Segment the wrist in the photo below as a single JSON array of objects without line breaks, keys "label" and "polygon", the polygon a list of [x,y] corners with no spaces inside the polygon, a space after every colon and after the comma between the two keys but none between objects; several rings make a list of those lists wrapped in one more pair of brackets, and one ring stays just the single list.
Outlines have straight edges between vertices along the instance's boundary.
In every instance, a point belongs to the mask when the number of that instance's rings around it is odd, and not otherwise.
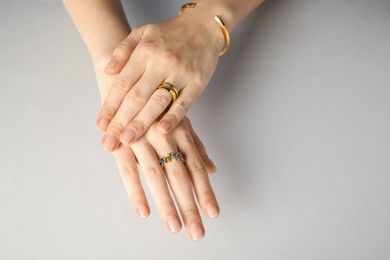
[{"label": "wrist", "polygon": [[[225,26],[221,23],[221,19],[215,15],[213,11],[203,6],[199,7],[196,3],[196,6],[192,7],[188,7],[181,10],[181,15],[179,15],[178,19],[181,20],[180,23],[186,24],[187,31],[191,32],[196,34],[197,39],[204,39],[200,41],[207,45],[212,47],[214,50],[219,52],[227,46],[227,38],[229,38],[228,32]],[[225,32],[227,35],[226,37]]]},{"label": "wrist", "polygon": [[230,5],[229,6],[228,1],[220,1],[212,0],[214,1],[206,0],[198,0],[196,3],[196,8],[199,8],[203,12],[208,13],[213,17],[217,16],[224,22],[225,26],[229,32],[234,28],[237,22],[236,23],[234,15],[234,11]]},{"label": "wrist", "polygon": [[212,12],[216,15],[220,17],[223,21],[226,27],[229,32],[233,30],[238,24],[254,10],[266,0],[204,0],[196,0],[197,6],[203,8]]}]

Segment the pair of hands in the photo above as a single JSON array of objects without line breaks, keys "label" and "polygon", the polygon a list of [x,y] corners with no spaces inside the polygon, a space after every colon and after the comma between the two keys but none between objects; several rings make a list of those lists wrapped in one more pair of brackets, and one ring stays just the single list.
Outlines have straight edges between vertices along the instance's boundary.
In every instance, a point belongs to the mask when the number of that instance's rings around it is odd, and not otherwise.
[{"label": "pair of hands", "polygon": [[[147,217],[150,213],[150,208],[141,183],[137,165],[138,160],[147,184],[160,215],[168,231],[177,232],[181,230],[183,222],[189,236],[192,240],[200,240],[205,233],[199,210],[195,201],[194,193],[204,214],[209,218],[215,218],[219,213],[219,207],[208,177],[208,172],[215,172],[216,168],[208,156],[202,143],[194,131],[189,120],[185,115],[192,102],[198,97],[207,84],[216,67],[219,49],[217,44],[212,44],[203,37],[197,37],[188,28],[199,29],[200,23],[185,24],[184,15],[166,22],[134,29],[126,39],[116,48],[111,59],[106,68],[97,78],[100,87],[110,91],[102,94],[103,104],[97,122],[98,128],[105,133],[102,142],[105,149],[113,152],[121,175],[122,180],[134,209],[140,217]],[[171,103],[171,96],[167,91],[155,89],[163,80],[175,86],[180,93],[179,97],[172,105],[158,123],[157,119]],[[179,151],[185,156],[186,163],[174,160],[161,167],[159,163],[159,157]],[[175,206],[175,199],[178,211]]]}]

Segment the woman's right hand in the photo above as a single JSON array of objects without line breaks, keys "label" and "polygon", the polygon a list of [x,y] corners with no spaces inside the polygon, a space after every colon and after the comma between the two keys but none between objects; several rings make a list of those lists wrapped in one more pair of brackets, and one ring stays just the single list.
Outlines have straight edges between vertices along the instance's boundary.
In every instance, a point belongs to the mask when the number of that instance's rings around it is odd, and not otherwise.
[{"label": "woman's right hand", "polygon": [[[105,133],[101,143],[107,151],[114,151],[120,143],[130,145],[142,136],[155,121],[162,115],[158,128],[161,133],[167,134],[174,129],[185,116],[189,108],[206,87],[215,70],[218,61],[219,53],[224,43],[224,38],[212,12],[205,7],[200,6],[185,12],[181,15],[167,21],[155,24],[149,24],[133,30],[126,39],[122,41],[114,51],[105,71],[111,74],[118,73],[101,108],[97,121],[98,128]],[[179,93],[176,101],[167,109],[173,98],[169,91],[158,88],[162,81],[171,84]]]}]

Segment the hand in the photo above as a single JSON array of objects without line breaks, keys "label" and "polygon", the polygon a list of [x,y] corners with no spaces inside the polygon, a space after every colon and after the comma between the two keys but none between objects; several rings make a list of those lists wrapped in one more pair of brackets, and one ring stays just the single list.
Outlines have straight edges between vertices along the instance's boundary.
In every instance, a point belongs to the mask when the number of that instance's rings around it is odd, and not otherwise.
[{"label": "hand", "polygon": [[[188,237],[193,240],[199,240],[203,237],[205,233],[198,207],[195,201],[194,192],[201,209],[208,218],[216,218],[219,214],[219,207],[208,177],[207,171],[204,161],[208,160],[202,145],[197,147],[195,143],[200,143],[193,131],[189,119],[185,117],[174,130],[168,135],[161,134],[157,129],[157,123],[153,124],[146,133],[146,134],[130,146],[141,166],[145,179],[161,217],[168,231],[175,233],[181,230],[182,222],[186,228]],[[130,199],[142,216],[148,216],[148,204],[139,182],[135,164],[132,164],[131,171],[127,174],[122,176],[135,179],[135,182],[128,181]],[[159,162],[159,159],[171,152],[175,153],[179,152],[185,157],[185,162],[173,159],[169,162],[164,163],[162,168]],[[209,170],[213,171],[216,169],[208,166]],[[176,209],[174,201],[175,199],[178,210]],[[178,211],[180,213],[182,221],[181,223]],[[170,190],[174,197],[174,200],[171,196]]]},{"label": "hand", "polygon": [[[175,198],[189,237],[194,240],[202,239],[204,233],[204,229],[192,191],[194,190],[200,205],[207,217],[212,218],[219,214],[219,208],[213,191],[210,185],[207,172],[215,172],[216,168],[208,156],[204,146],[194,131],[189,121],[186,117],[175,130],[166,136],[157,131],[157,122],[152,126],[144,136],[130,147],[122,144],[113,152],[122,180],[130,201],[136,213],[143,218],[147,217],[150,213],[150,208],[141,183],[137,165],[138,160],[145,175],[146,181],[165,225],[170,232],[178,232],[182,226],[179,216],[168,189],[167,180]],[[97,78],[102,99],[106,96],[110,85],[114,80],[116,76],[110,76],[101,72],[97,71]],[[180,151],[187,158],[184,165],[178,161],[173,161],[161,167],[158,162],[160,156],[164,156],[170,152]],[[210,210],[210,205],[214,205],[216,209]]]},{"label": "hand", "polygon": [[179,92],[179,96],[159,122],[156,129],[163,133],[168,133],[177,126],[191,105],[203,91],[216,68],[219,52],[224,43],[223,36],[218,26],[214,20],[214,16],[201,8],[194,8],[171,20],[162,23],[144,26],[133,30],[130,34],[114,51],[111,59],[106,68],[106,72],[111,74],[121,72],[113,84],[103,104],[97,120],[97,125],[100,130],[106,132],[101,142],[105,149],[111,151],[115,150],[120,142],[129,145],[138,140],[166,109],[172,100],[170,93],[163,89],[156,90],[160,83],[164,81],[173,85]]}]

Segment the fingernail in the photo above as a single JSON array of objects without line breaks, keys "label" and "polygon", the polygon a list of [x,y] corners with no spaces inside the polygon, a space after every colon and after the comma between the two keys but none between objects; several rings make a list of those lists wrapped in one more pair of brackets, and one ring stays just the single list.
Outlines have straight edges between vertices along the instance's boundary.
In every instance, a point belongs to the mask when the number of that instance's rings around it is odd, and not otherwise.
[{"label": "fingernail", "polygon": [[175,233],[179,231],[180,231],[181,227],[180,223],[177,217],[173,215],[169,215],[171,216],[168,216],[167,221],[169,227],[171,231],[171,232]]},{"label": "fingernail", "polygon": [[162,123],[161,121],[160,127],[162,130],[167,131],[168,131],[171,126],[170,122],[168,121],[163,121]]},{"label": "fingernail", "polygon": [[211,167],[215,169],[216,169],[216,167],[214,163],[211,159],[208,159],[208,162]]},{"label": "fingernail", "polygon": [[118,62],[117,60],[113,59],[106,65],[105,70],[110,69],[116,66]]},{"label": "fingernail", "polygon": [[115,148],[117,144],[117,139],[116,137],[111,135],[108,135],[103,138],[103,145],[104,149],[108,150],[109,151],[113,151]]},{"label": "fingernail", "polygon": [[129,143],[134,139],[135,135],[135,131],[131,129],[126,129],[128,130],[125,130],[121,136],[121,142],[128,144]]},{"label": "fingernail", "polygon": [[147,208],[145,204],[139,204],[137,210],[138,208],[138,213],[141,218],[145,218],[148,217],[149,213]]},{"label": "fingernail", "polygon": [[203,238],[204,234],[202,226],[198,223],[192,223],[190,227],[190,232],[193,240],[196,241],[197,241]]},{"label": "fingernail", "polygon": [[107,128],[110,122],[110,119],[106,117],[102,117],[104,118],[101,118],[98,124],[99,131],[100,130],[104,132]]},{"label": "fingernail", "polygon": [[209,218],[216,218],[219,214],[218,208],[217,208],[215,204],[211,203],[210,203],[206,205],[206,211]]}]

